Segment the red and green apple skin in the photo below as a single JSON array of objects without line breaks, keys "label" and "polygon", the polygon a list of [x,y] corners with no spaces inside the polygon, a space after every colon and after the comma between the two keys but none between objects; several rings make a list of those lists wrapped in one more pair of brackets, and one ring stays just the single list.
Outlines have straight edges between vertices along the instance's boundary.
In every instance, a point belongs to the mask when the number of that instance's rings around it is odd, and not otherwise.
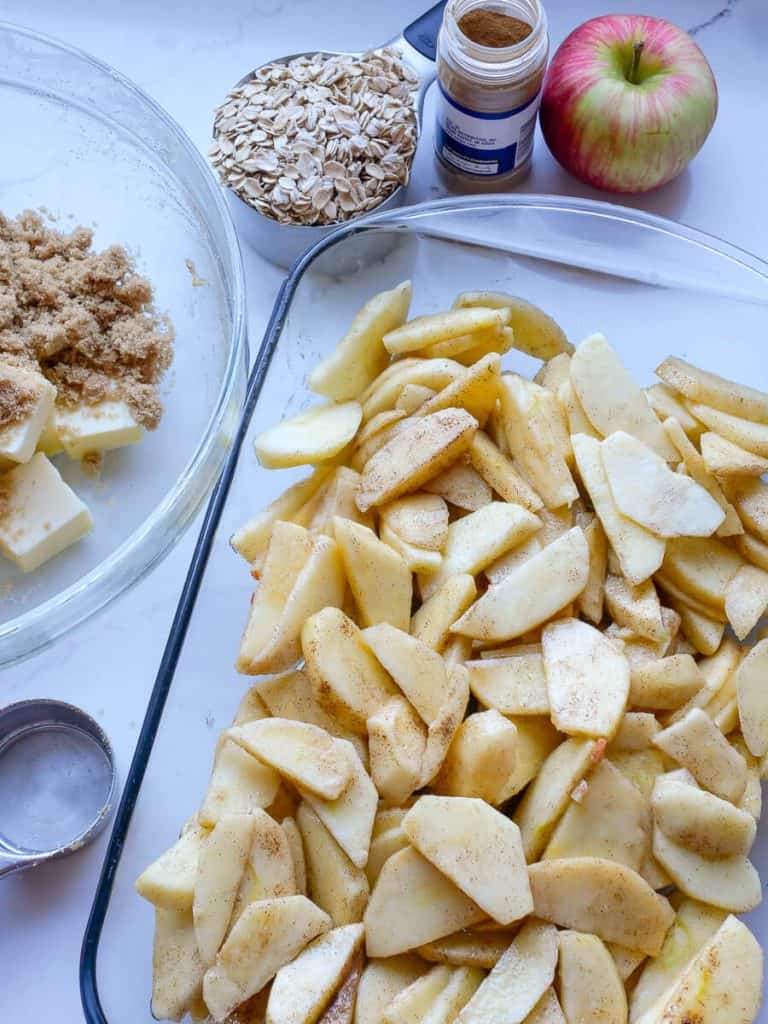
[{"label": "red and green apple skin", "polygon": [[558,49],[547,72],[539,117],[545,140],[557,161],[578,179],[599,189],[622,193],[640,193],[657,187],[676,177],[700,149],[712,128],[717,112],[717,88],[710,66],[698,46],[682,29],[662,19],[637,15],[609,15],[589,20],[571,33]]}]

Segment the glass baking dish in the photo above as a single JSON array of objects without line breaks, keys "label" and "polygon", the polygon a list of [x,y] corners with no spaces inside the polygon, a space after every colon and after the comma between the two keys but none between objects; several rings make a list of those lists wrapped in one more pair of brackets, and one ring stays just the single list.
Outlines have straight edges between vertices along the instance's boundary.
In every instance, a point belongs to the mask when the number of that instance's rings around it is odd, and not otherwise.
[{"label": "glass baking dish", "polygon": [[[196,810],[205,791],[218,732],[229,724],[249,681],[232,668],[253,585],[245,565],[227,544],[232,531],[306,471],[267,472],[258,466],[250,443],[255,434],[315,400],[305,387],[306,373],[338,341],[355,311],[373,293],[409,277],[414,280],[414,314],[446,307],[461,289],[502,289],[526,297],[552,313],[575,342],[597,329],[606,333],[640,382],[651,383],[654,368],[670,351],[761,388],[768,388],[768,362],[764,353],[768,306],[768,265],[728,244],[668,221],[607,204],[553,197],[491,197],[442,201],[384,214],[330,236],[298,261],[281,290],[252,373],[244,416],[227,467],[212,497],[150,703],[112,835],[83,947],[81,983],[86,1019],[92,1024],[143,1024],[150,1021],[152,908],[135,894],[132,883],[143,867],[174,841],[183,822]],[[753,928],[768,942],[768,912],[758,910],[751,915]],[[766,832],[763,828],[753,855],[768,871]],[[530,372],[534,361],[512,352],[505,365]]]}]

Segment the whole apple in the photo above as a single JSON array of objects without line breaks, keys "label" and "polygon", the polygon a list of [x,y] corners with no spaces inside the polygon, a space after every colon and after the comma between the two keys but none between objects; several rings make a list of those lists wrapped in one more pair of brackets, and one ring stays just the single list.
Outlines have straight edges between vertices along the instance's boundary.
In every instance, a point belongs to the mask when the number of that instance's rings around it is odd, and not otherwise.
[{"label": "whole apple", "polygon": [[602,190],[627,193],[643,192],[662,185],[678,175],[703,145],[714,123],[717,110],[717,87],[708,61],[691,37],[678,27],[662,19],[637,15],[609,15],[589,20],[571,33],[558,49],[547,72],[540,111],[540,121],[545,140],[559,164],[582,181]]}]

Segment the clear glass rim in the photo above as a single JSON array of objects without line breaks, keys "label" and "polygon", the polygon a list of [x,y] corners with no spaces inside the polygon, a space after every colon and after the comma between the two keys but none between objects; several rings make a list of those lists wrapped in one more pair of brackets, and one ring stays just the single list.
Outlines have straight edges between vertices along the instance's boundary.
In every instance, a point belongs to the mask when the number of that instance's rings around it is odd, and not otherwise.
[{"label": "clear glass rim", "polygon": [[[226,449],[217,456],[215,448],[224,420],[236,397],[237,388],[248,364],[245,279],[240,250],[232,219],[221,190],[203,156],[181,126],[146,92],[110,65],[91,56],[86,51],[20,25],[0,20],[0,34],[23,37],[69,55],[115,81],[135,98],[176,137],[187,157],[201,173],[201,180],[207,187],[206,218],[218,217],[226,239],[226,254],[230,265],[223,268],[232,285],[230,297],[232,323],[229,352],[222,381],[208,425],[184,468],[161,501],[140,527],[105,559],[79,580],[55,596],[0,626],[0,668],[5,668],[45,648],[71,629],[83,622],[140,581],[173,547],[210,490],[225,459]],[[206,480],[195,497],[193,491],[205,471]],[[10,645],[13,650],[7,660],[2,651]]]}]

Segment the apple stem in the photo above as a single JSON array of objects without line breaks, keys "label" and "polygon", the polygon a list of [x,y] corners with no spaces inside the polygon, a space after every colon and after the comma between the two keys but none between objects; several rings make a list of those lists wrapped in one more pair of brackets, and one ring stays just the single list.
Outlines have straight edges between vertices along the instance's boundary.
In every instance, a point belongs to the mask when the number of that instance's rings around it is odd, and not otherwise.
[{"label": "apple stem", "polygon": [[644,46],[644,41],[641,40],[634,43],[633,46],[633,50],[632,61],[628,76],[628,81],[632,84],[637,84],[637,79],[640,61]]}]

